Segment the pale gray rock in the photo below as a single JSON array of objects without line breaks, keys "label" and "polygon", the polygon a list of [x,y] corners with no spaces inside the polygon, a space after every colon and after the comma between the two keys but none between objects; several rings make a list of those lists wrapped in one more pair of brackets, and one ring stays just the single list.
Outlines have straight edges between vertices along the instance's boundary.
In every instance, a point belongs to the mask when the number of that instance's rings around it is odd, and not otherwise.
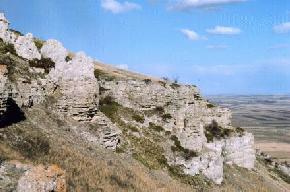
[{"label": "pale gray rock", "polygon": [[5,17],[4,13],[0,13],[0,37],[4,42],[14,44],[17,37],[13,32],[9,31],[9,22]]},{"label": "pale gray rock", "polygon": [[41,59],[41,56],[33,40],[33,35],[30,33],[29,33],[24,36],[19,36],[16,40],[14,44],[15,49],[18,55],[26,59],[30,60],[37,59]]},{"label": "pale gray rock", "polygon": [[254,138],[254,136],[250,133],[246,133],[242,136],[238,137],[231,137],[225,140],[225,144],[223,153],[225,158],[225,163],[230,164],[235,164],[241,167],[245,168],[250,169],[254,168],[255,160]]},{"label": "pale gray rock", "polygon": [[94,79],[90,79],[84,80],[72,79],[70,80],[67,79],[59,81],[59,91],[61,96],[58,100],[56,106],[58,111],[62,113],[70,116],[78,121],[88,121],[92,119],[96,113],[98,109],[98,97],[97,99],[98,91],[98,82]]},{"label": "pale gray rock", "polygon": [[8,81],[7,73],[8,73],[6,65],[0,65],[0,116],[4,114],[7,108],[7,101],[9,96],[9,92]]},{"label": "pale gray rock", "polygon": [[278,168],[281,172],[290,177],[290,166],[285,164],[281,164],[277,166],[279,167]]},{"label": "pale gray rock", "polygon": [[65,69],[66,65],[65,60],[68,55],[68,52],[59,41],[52,39],[48,39],[43,45],[41,49],[41,55],[45,58],[49,58],[54,62],[56,63],[55,68],[60,71],[65,71]]}]

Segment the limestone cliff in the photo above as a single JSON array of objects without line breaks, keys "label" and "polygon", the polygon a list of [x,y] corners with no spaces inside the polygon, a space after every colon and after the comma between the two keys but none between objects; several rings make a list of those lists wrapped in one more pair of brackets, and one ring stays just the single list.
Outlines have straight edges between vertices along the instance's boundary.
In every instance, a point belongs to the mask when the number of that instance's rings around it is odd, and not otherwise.
[{"label": "limestone cliff", "polygon": [[9,23],[2,13],[0,15],[0,36],[3,46],[11,46],[16,50],[5,50],[1,53],[0,74],[0,121],[9,107],[7,100],[13,101],[19,108],[32,109],[36,106],[43,105],[53,113],[57,114],[60,120],[78,122],[77,126],[72,126],[67,129],[77,133],[84,140],[89,143],[132,156],[145,165],[154,169],[181,170],[182,174],[193,175],[202,175],[217,184],[222,184],[225,164],[234,165],[253,170],[255,161],[254,140],[253,135],[242,130],[231,126],[231,114],[229,110],[214,105],[204,100],[195,86],[191,85],[183,85],[164,80],[130,74],[124,71],[118,71],[119,75],[106,71],[91,58],[82,53],[70,54],[61,43],[55,40],[48,40],[44,42],[34,38],[31,34],[21,35],[9,29]]}]

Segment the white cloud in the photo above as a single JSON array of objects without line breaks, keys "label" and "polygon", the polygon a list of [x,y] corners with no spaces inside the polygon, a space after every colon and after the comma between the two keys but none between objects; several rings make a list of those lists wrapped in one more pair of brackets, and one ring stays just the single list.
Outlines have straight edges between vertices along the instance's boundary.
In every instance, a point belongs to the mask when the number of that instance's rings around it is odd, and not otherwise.
[{"label": "white cloud", "polygon": [[241,33],[241,30],[238,28],[231,27],[219,26],[214,27],[216,28],[211,29],[207,29],[206,31],[211,34],[222,35],[237,35]]},{"label": "white cloud", "polygon": [[176,0],[175,3],[171,4],[168,8],[171,10],[186,10],[196,8],[213,7],[221,5],[226,4],[234,3],[248,1],[246,0]]},{"label": "white cloud", "polygon": [[280,24],[273,27],[274,32],[279,33],[286,33],[290,32],[290,22],[287,22]]},{"label": "white cloud", "polygon": [[122,64],[115,66],[120,69],[127,70],[128,70],[129,66],[126,64]]},{"label": "white cloud", "polygon": [[181,29],[180,31],[190,40],[195,41],[200,39],[200,37],[195,31],[187,29]]},{"label": "white cloud", "polygon": [[102,8],[115,14],[123,13],[128,11],[141,9],[141,6],[139,4],[133,3],[126,1],[122,3],[116,0],[101,0],[101,6]]},{"label": "white cloud", "polygon": [[229,47],[226,45],[209,45],[205,47],[208,49],[226,49]]}]

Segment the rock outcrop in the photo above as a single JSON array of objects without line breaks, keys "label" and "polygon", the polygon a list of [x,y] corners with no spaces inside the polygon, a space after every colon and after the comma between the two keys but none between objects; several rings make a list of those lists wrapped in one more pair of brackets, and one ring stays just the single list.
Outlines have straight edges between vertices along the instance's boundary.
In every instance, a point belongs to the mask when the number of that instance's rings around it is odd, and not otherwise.
[{"label": "rock outcrop", "polygon": [[3,162],[0,166],[0,190],[7,191],[13,191],[22,192],[52,192],[50,191],[59,192],[66,192],[67,190],[65,176],[65,172],[55,165],[47,166],[40,165],[36,166],[29,164],[24,164],[17,161],[11,161],[9,162]]},{"label": "rock outcrop", "polygon": [[163,128],[168,132],[176,136],[182,148],[199,153],[197,156],[189,159],[170,153],[166,155],[169,164],[176,165],[184,167],[184,172],[191,175],[202,174],[219,185],[223,179],[223,163],[231,164],[235,164],[241,167],[250,169],[254,168],[255,157],[254,144],[254,139],[251,133],[239,134],[234,134],[226,138],[216,139],[209,141],[205,133],[205,127],[209,126],[213,121],[221,128],[230,132],[234,132],[235,128],[231,127],[231,114],[229,110],[215,106],[202,99],[196,87],[189,85],[179,85],[171,82],[142,80],[116,80],[108,81],[104,80],[100,83],[101,91],[101,98],[109,96],[113,98],[118,103],[126,107],[136,109],[145,113],[156,110],[160,110],[161,115],[154,115],[146,116],[144,125],[148,126],[149,122],[153,123]]},{"label": "rock outcrop", "polygon": [[4,114],[7,108],[7,101],[9,92],[7,84],[8,79],[7,76],[8,71],[7,70],[7,66],[5,65],[0,65],[0,91],[1,89],[0,96],[0,116]]},{"label": "rock outcrop", "polygon": [[[197,88],[191,85],[181,85],[170,81],[132,78],[118,79],[113,77],[105,78],[98,78],[96,73],[93,59],[80,52],[73,55],[68,53],[61,43],[55,40],[46,40],[40,49],[36,47],[33,36],[29,34],[24,36],[15,34],[9,30],[9,23],[1,13],[0,16],[0,37],[5,43],[10,43],[15,47],[16,53],[12,58],[15,63],[20,65],[19,69],[11,72],[19,75],[12,75],[13,82],[9,80],[5,66],[0,65],[0,115],[5,113],[7,99],[13,98],[19,107],[32,107],[37,104],[48,104],[53,113],[57,113],[66,119],[68,117],[80,122],[84,122],[95,127],[90,130],[82,130],[78,132],[85,141],[96,143],[105,148],[115,150],[121,142],[131,146],[124,152],[136,155],[138,151],[134,151],[134,141],[121,141],[125,138],[137,138],[137,143],[144,138],[151,149],[158,146],[157,155],[161,155],[163,166],[180,166],[185,174],[194,175],[202,174],[217,184],[221,184],[223,180],[223,163],[232,164],[249,169],[254,168],[255,156],[253,135],[243,132],[231,126],[231,112],[227,109],[221,108],[210,103],[201,97]],[[29,171],[19,180],[18,189],[25,191],[60,191],[66,188],[62,185],[56,183],[63,183],[63,179],[55,180],[62,172],[54,174],[55,168],[38,167]],[[109,106],[105,106],[108,114],[100,110],[103,101],[110,97]],[[118,107],[123,109],[121,116],[116,117]],[[135,113],[131,118],[129,113]],[[26,182],[32,185],[25,186]],[[146,138],[151,134],[152,138]]]}]

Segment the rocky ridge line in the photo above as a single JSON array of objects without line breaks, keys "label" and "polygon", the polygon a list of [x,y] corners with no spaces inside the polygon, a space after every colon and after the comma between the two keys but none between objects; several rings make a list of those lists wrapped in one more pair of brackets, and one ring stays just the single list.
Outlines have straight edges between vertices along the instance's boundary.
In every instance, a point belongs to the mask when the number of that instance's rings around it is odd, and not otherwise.
[{"label": "rocky ridge line", "polygon": [[[7,99],[13,99],[19,107],[28,107],[45,102],[49,99],[53,110],[63,116],[67,116],[81,122],[95,122],[102,127],[97,137],[86,133],[81,133],[85,138],[97,143],[106,148],[115,149],[124,141],[120,127],[99,111],[100,101],[110,97],[120,105],[138,111],[141,115],[159,109],[159,114],[145,115],[144,122],[136,124],[140,127],[149,127],[153,124],[162,128],[170,135],[173,141],[163,146],[167,163],[172,166],[181,166],[184,173],[191,175],[202,174],[217,184],[221,184],[223,177],[223,163],[232,164],[249,169],[254,168],[255,157],[254,138],[252,134],[244,132],[240,132],[235,128],[231,126],[231,111],[213,105],[202,99],[197,88],[190,85],[180,85],[172,82],[131,79],[112,79],[96,78],[94,61],[81,52],[71,56],[61,43],[55,40],[46,40],[39,49],[36,45],[32,34],[22,35],[17,34],[9,29],[9,23],[2,13],[0,16],[0,38],[6,43],[13,45],[18,56],[29,62],[35,62],[34,67],[30,67],[30,75],[37,76],[29,81],[19,77],[13,81],[9,79],[5,72],[1,72],[1,92],[0,105],[1,113],[5,113]],[[48,58],[51,65],[48,71],[38,69],[37,64],[46,60]],[[172,142],[184,153],[192,152],[191,156],[184,157],[172,149]]]}]

